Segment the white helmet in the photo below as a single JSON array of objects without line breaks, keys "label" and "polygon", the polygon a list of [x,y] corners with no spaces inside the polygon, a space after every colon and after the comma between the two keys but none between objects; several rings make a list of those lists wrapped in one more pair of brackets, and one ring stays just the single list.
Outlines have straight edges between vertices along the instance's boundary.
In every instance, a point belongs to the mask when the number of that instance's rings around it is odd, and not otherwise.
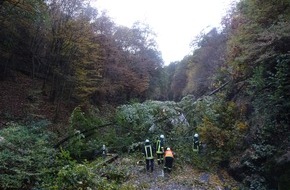
[{"label": "white helmet", "polygon": [[160,138],[164,138],[164,135],[162,134],[161,133]]},{"label": "white helmet", "polygon": [[144,141],[147,143],[150,141],[147,139]]},{"label": "white helmet", "polygon": [[170,148],[168,146],[167,150],[170,151]]},{"label": "white helmet", "polygon": [[194,137],[198,137],[199,136],[196,132],[194,135]]}]

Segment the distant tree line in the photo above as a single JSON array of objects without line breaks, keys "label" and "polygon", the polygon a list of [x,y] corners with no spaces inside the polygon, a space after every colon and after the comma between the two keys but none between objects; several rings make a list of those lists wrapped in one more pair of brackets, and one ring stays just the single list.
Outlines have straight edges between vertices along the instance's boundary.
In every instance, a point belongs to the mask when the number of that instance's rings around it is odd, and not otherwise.
[{"label": "distant tree line", "polygon": [[51,101],[56,103],[63,100],[71,100],[81,102],[89,101],[94,104],[100,104],[104,102],[119,103],[125,102],[135,98],[141,100],[156,95],[155,89],[159,86],[158,80],[163,62],[154,39],[154,34],[148,25],[137,22],[130,28],[116,25],[105,13],[99,13],[97,9],[90,6],[89,1],[77,0],[54,0],[50,1],[36,0],[19,1],[15,0],[6,0],[1,2],[0,13],[0,55],[1,79],[7,78],[12,75],[11,71],[16,70],[27,74],[34,78],[41,78],[43,81],[42,92],[48,95]]},{"label": "distant tree line", "polygon": [[167,66],[163,65],[162,55],[157,46],[154,33],[147,24],[137,22],[130,28],[118,25],[104,12],[100,13],[97,9],[92,7],[89,1],[79,0],[69,1],[51,0],[53,1],[35,0],[22,1],[12,0],[4,0],[0,9],[0,22],[1,28],[0,33],[1,79],[12,77],[12,71],[16,70],[25,73],[33,78],[39,78],[43,81],[42,90],[43,94],[48,95],[51,101],[55,103],[65,100],[83,103],[88,102],[95,105],[101,105],[106,103],[115,104],[121,104],[132,100],[143,101],[147,99],[166,100],[180,100],[184,95],[191,94],[200,97],[218,86],[214,80],[220,67],[224,64],[227,35],[226,31],[218,32],[216,28],[207,33],[201,33],[192,44],[194,50],[192,54],[187,56],[181,61],[174,62]]}]

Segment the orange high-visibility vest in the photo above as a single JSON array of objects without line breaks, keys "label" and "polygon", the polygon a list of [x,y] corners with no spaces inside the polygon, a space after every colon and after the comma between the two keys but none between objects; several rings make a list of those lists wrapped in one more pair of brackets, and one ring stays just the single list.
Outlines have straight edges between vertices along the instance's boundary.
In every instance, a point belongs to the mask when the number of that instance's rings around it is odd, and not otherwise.
[{"label": "orange high-visibility vest", "polygon": [[174,155],[173,157],[173,152],[170,150],[166,150],[164,158],[165,157],[172,157],[173,159]]}]

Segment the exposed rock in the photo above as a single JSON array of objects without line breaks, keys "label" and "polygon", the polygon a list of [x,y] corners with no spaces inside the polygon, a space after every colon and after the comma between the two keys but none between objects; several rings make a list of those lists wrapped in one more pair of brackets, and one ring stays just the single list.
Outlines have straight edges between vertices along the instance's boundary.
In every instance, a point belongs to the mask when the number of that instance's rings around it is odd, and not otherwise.
[{"label": "exposed rock", "polygon": [[208,183],[210,178],[210,175],[208,173],[204,173],[199,177],[201,178],[199,178],[201,182],[206,183]]}]

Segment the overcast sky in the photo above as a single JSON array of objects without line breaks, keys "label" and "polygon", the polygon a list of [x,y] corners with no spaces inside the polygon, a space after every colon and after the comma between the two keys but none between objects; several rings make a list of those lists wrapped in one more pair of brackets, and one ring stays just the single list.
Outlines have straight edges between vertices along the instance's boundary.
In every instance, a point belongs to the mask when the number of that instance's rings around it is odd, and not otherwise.
[{"label": "overcast sky", "polygon": [[183,60],[181,59],[190,53],[190,43],[203,29],[217,27],[220,25],[221,18],[225,15],[231,4],[234,0],[94,0],[93,4],[99,11],[106,10],[108,15],[113,19],[116,24],[123,25],[129,27],[136,21],[146,22],[157,35],[156,41],[157,41],[159,49],[162,53],[162,56],[166,66],[171,62]]}]

